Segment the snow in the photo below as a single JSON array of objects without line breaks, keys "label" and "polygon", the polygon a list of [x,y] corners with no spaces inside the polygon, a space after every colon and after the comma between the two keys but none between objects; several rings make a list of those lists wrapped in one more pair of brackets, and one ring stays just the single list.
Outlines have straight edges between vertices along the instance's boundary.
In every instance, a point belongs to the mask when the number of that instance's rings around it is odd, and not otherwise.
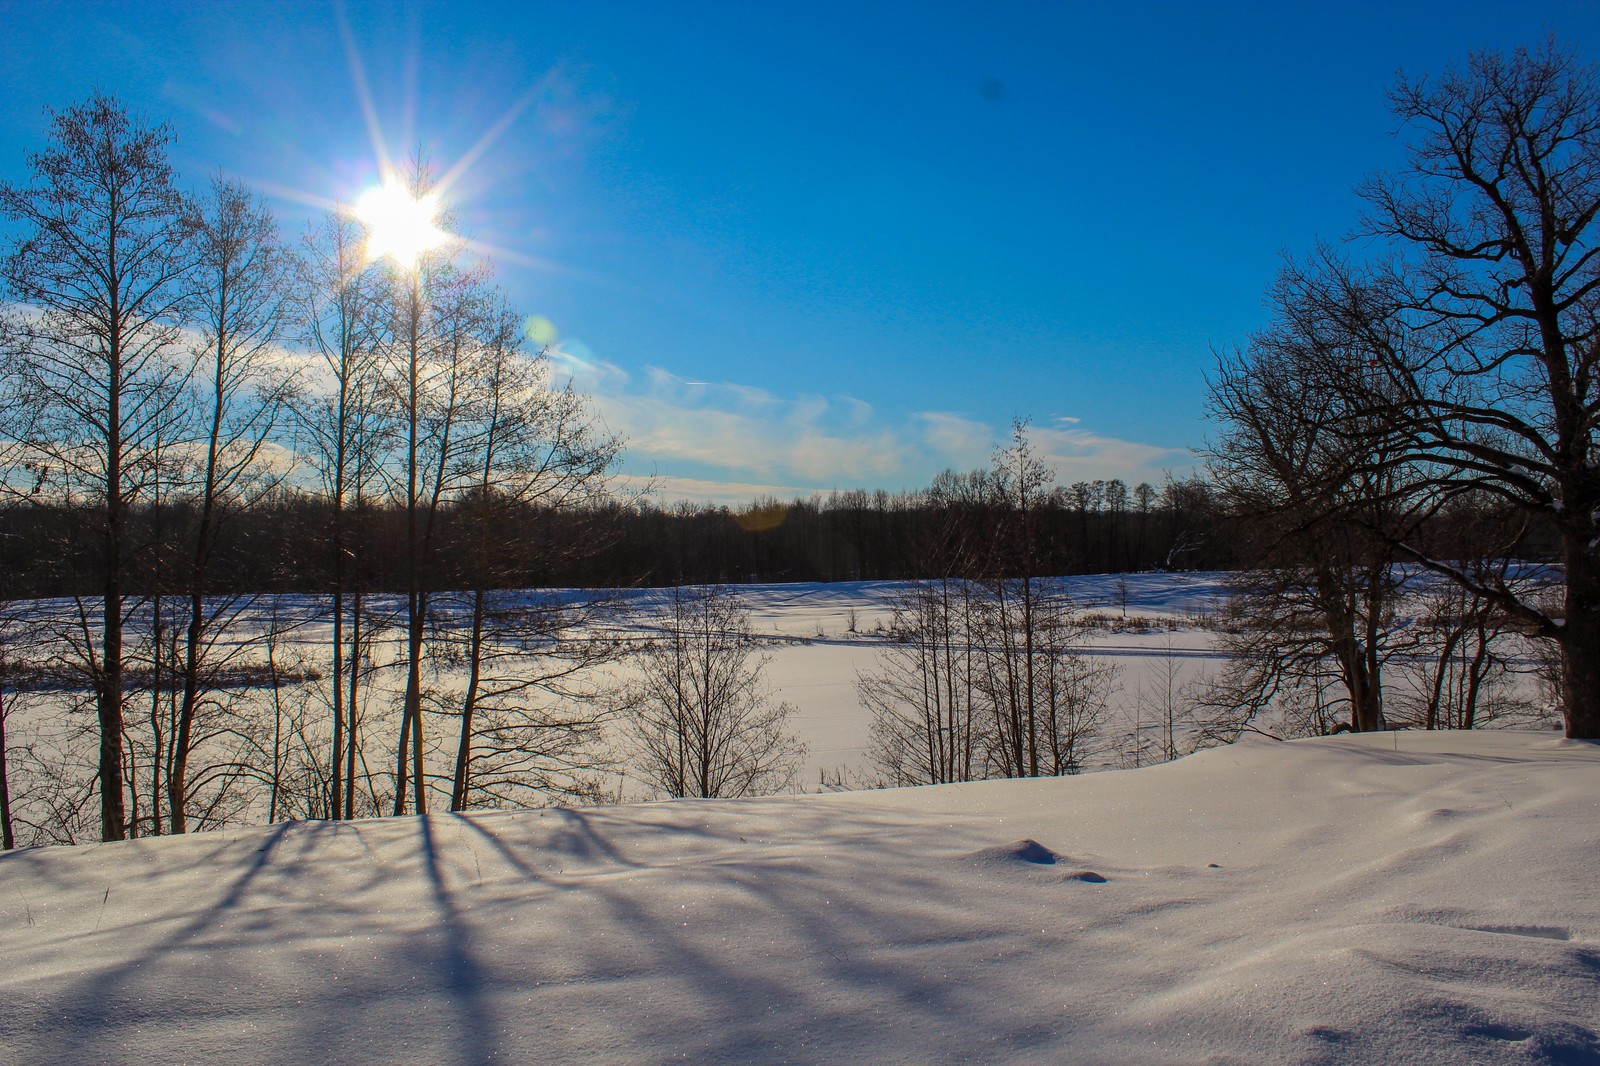
[{"label": "snow", "polygon": [[[751,616],[752,630],[769,642],[760,650],[770,661],[763,677],[776,696],[798,708],[793,727],[808,749],[799,784],[814,789],[823,772],[856,776],[868,772],[869,714],[856,693],[856,677],[879,670],[887,645],[882,631],[890,625],[893,601],[913,585],[899,580],[743,585],[737,589]],[[1116,620],[1127,617],[1161,623],[1171,620],[1178,629],[1152,628],[1142,632],[1099,630],[1090,635],[1085,651],[1120,662],[1125,668],[1118,697],[1119,720],[1107,730],[1109,744],[1121,744],[1120,733],[1132,730],[1132,704],[1140,698],[1140,680],[1164,658],[1181,659],[1174,679],[1181,684],[1210,663],[1221,663],[1213,633],[1193,625],[1193,618],[1218,616],[1229,593],[1224,572],[1087,575],[1061,579],[1074,606]],[[663,591],[644,588],[627,593],[629,607],[649,609],[663,603]],[[1110,761],[1116,753],[1107,750],[1102,761]]]},{"label": "snow", "polygon": [[[736,587],[769,663],[763,677],[773,696],[796,707],[792,728],[807,750],[796,782],[803,789],[816,789],[824,773],[857,781],[873,777],[867,756],[870,716],[855,690],[857,677],[879,671],[892,646],[887,637],[895,600],[914,584],[903,580],[745,585]],[[1100,615],[1108,624],[1088,634],[1085,651],[1117,661],[1122,670],[1101,752],[1089,760],[1093,766],[1116,764],[1132,746],[1136,727],[1154,744],[1157,676],[1170,659],[1176,686],[1221,664],[1214,634],[1197,621],[1218,616],[1229,594],[1226,573],[1194,572],[1088,575],[1060,579],[1078,609]],[[304,595],[263,596],[242,608],[240,625],[229,641],[246,642],[264,632],[275,616],[295,623],[286,641],[286,660],[298,649],[314,659],[324,655],[331,628],[326,599]],[[605,615],[605,630],[625,642],[653,638],[671,590],[639,587],[615,592],[618,609]],[[404,630],[396,626],[386,630],[373,656],[392,668],[368,680],[369,690],[395,696],[403,682]],[[34,600],[31,607],[37,630],[73,632],[79,612],[72,599]],[[366,606],[380,616],[397,617],[403,610],[403,597],[373,594]],[[78,760],[88,769],[96,757],[90,735],[82,735]],[[644,798],[642,785],[621,778],[614,782],[628,798]],[[588,591],[539,590],[537,596],[585,600]],[[431,752],[436,768],[447,767],[453,751]],[[1110,625],[1125,618],[1154,623],[1137,629]],[[613,679],[626,680],[632,668],[626,662],[610,671]],[[463,673],[440,675],[446,684],[464,683]],[[390,735],[392,722],[377,723],[375,735]],[[448,733],[429,730],[430,741]]]},{"label": "snow", "polygon": [[0,856],[0,1062],[11,1064],[111,1062],[730,1062],[1503,1063],[1599,1061],[1600,895],[1600,748],[1535,733],[1388,733],[1279,743],[1257,738],[1155,767],[1070,778],[817,795],[278,826],[108,845],[32,849]]}]

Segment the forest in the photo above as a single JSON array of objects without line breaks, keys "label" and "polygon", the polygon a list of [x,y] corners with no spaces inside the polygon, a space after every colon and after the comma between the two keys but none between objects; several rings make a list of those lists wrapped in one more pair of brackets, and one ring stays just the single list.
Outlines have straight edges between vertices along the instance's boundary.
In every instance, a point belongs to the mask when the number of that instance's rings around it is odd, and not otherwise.
[{"label": "forest", "polygon": [[[803,500],[759,499],[742,508],[692,503],[662,504],[647,496],[557,507],[507,500],[498,512],[495,587],[616,587],[929,578],[968,570],[935,550],[942,528],[968,526],[975,538],[995,522],[1000,504],[987,498],[982,472],[949,473],[929,489],[903,493],[845,491]],[[1198,479],[1170,482],[1159,491],[1142,482],[1134,491],[1116,479],[1053,487],[1037,508],[1042,572],[1056,575],[1235,568],[1242,556],[1212,486]],[[324,496],[280,486],[231,515],[213,550],[210,585],[214,592],[320,592],[333,582],[332,510]],[[60,502],[31,499],[10,507],[0,560],[7,599],[90,595],[103,583],[103,560],[97,552],[89,512]],[[189,500],[132,508],[125,519],[131,543],[138,546],[129,569],[130,591],[148,595],[171,590],[174,575],[159,564],[193,539],[200,516]],[[347,549],[361,566],[345,575],[351,584],[376,593],[404,590],[405,513],[389,500],[370,502],[345,532]],[[470,504],[455,500],[439,511],[433,581],[437,587],[457,587],[469,579],[462,568],[471,536]]]}]

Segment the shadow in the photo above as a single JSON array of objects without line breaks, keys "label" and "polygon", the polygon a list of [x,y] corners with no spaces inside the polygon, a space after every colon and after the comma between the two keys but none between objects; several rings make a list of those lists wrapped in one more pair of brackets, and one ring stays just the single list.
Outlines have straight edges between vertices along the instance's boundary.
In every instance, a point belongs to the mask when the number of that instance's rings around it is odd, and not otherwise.
[{"label": "shadow", "polygon": [[[950,860],[934,862],[908,842],[905,823],[868,805],[832,804],[824,811],[781,799],[713,804],[685,801],[630,808],[625,820],[603,809],[549,811],[555,819],[466,816],[462,823],[492,846],[514,876],[558,891],[541,895],[541,928],[552,930],[546,953],[521,980],[545,986],[545,996],[583,995],[582,1014],[610,1028],[584,1035],[584,1046],[651,1047],[654,1061],[823,1061],[847,1047],[860,1062],[901,1058],[897,1033],[932,1028],[955,1057],[982,1057],[985,1047],[1026,1048],[1059,1037],[1055,1019],[1003,1009],[983,986],[950,982],[922,967],[905,965],[908,954],[986,952],[1015,932],[1020,918],[999,907],[987,916],[948,896],[949,876],[982,880],[959,856],[990,840],[953,830],[941,836]],[[781,815],[781,836],[747,841],[738,832],[746,814],[758,819]],[[558,1041],[539,1048],[543,1058],[565,1061],[579,1051]],[[630,857],[654,836],[655,863]],[[533,856],[565,863],[559,872],[540,872]],[[808,842],[824,835],[830,844],[820,863]],[[840,878],[840,860],[861,876]],[[664,834],[671,834],[670,857],[661,858]],[[631,991],[645,979],[650,997]],[[943,931],[952,925],[968,930],[953,937]],[[743,939],[764,928],[772,938]]]},{"label": "shadow", "polygon": [[593,828],[595,815],[584,810],[569,808],[557,808],[556,813],[563,817],[572,828],[571,838],[578,846],[567,852],[581,857],[590,858],[597,856],[616,865],[638,869],[640,865],[624,858],[618,849]]},{"label": "shadow", "polygon": [[[1256,958],[1264,946],[1297,951],[1300,930],[1262,942],[1248,916],[1270,883],[1264,872],[1099,865],[1108,882],[1089,885],[1055,863],[973,861],[1020,835],[990,815],[966,814],[907,792],[891,807],[880,797],[840,796],[653,803],[628,807],[454,814],[348,823],[301,823],[135,849],[58,855],[13,866],[30,894],[78,881],[60,927],[6,952],[30,984],[1,979],[0,1058],[15,1061],[487,1062],[690,1061],[1059,1061],[1063,1049],[1145,1048],[1151,1056],[1200,1059],[1235,1046],[1200,1014],[1191,1044],[1140,1029],[1162,994],[1202,988],[1195,1011],[1234,1003],[1230,986],[1196,984],[1196,958],[1209,975]],[[1593,983],[1594,947],[1522,936],[1471,948],[1486,960],[1511,952],[1581,953],[1562,979]],[[140,902],[92,932],[100,867],[129,878]],[[1374,896],[1370,885],[1317,882],[1295,908],[1340,915],[1334,900]],[[1068,818],[1040,843],[1068,857],[1080,849]],[[52,1041],[46,1052],[15,1056],[6,1045],[15,1032]],[[34,960],[49,951],[100,969],[86,975]],[[1390,870],[1356,871],[1375,886],[1396,884]],[[1303,983],[1318,977],[1314,958],[1285,977]],[[1134,1016],[1119,989],[1139,989],[1147,1000]],[[1587,1045],[1567,1042],[1561,1061],[1586,1061]],[[1358,1058],[1372,1046],[1358,1041],[1337,1050]],[[1195,887],[1230,877],[1232,890]],[[70,937],[113,937],[88,946]],[[1325,1042],[1343,1030],[1307,1034]]]},{"label": "shadow", "polygon": [[[128,1023],[128,992],[168,950],[200,938],[229,912],[237,909],[250,887],[270,865],[274,853],[297,823],[288,822],[274,827],[240,874],[228,884],[224,893],[212,904],[178,926],[150,948],[132,955],[125,961],[101,971],[64,996],[55,1021],[66,1061],[90,1061],[103,1055],[102,1035]],[[215,862],[227,848],[210,850],[205,858]],[[102,933],[97,922],[91,936]],[[117,927],[111,928],[102,935],[112,936]],[[107,901],[114,886],[107,885]]]},{"label": "shadow", "polygon": [[493,1060],[497,1050],[499,1029],[485,999],[486,977],[473,952],[471,933],[446,884],[440,855],[433,832],[433,815],[416,818],[419,826],[422,854],[439,919],[443,942],[439,960],[446,990],[457,1006],[461,1024],[460,1061],[464,1063],[485,1063]]},{"label": "shadow", "polygon": [[[285,1003],[277,1012],[291,1015],[307,1037],[248,1049],[252,1062],[305,1060],[308,1048],[337,1047],[365,990],[350,978],[348,961],[330,958],[308,944],[357,927],[368,917],[370,896],[385,879],[356,823],[287,822],[262,830],[161,838],[69,849],[43,849],[34,874],[55,867],[67,876],[66,897],[53,911],[41,912],[37,939],[27,946],[11,938],[11,960],[22,969],[28,956],[81,958],[71,972],[48,966],[52,978],[10,989],[0,1028],[0,1046],[6,1063],[200,1060],[238,1055],[240,1004]],[[49,1043],[32,1055],[12,1054],[11,1036],[31,1032],[49,1034]],[[7,887],[41,895],[50,879],[19,879],[15,868],[7,871]],[[217,1034],[215,1044],[190,1043],[196,1032]],[[262,958],[282,959],[281,951],[294,965],[262,967]],[[338,892],[328,892],[327,870],[338,870]],[[184,1034],[181,1044],[164,1043],[176,1033]],[[213,869],[227,878],[207,879]],[[95,899],[83,902],[86,886]]]}]

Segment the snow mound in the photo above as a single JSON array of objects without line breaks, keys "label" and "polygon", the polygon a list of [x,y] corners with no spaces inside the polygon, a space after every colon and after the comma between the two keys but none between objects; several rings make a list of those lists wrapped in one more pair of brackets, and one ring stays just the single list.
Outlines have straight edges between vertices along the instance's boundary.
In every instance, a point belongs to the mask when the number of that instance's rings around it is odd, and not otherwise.
[{"label": "snow mound", "polygon": [[[1002,871],[1008,869],[1025,870],[1069,864],[1067,857],[1031,839],[1022,839],[1011,843],[981,848],[965,854],[963,858],[981,867]],[[1096,884],[1108,883],[1108,877],[1087,868],[1070,872],[1063,873],[1055,880]]]},{"label": "snow mound", "polygon": [[988,847],[969,853],[967,857],[980,863],[988,865],[999,864],[1024,863],[1038,865],[1055,865],[1061,860],[1061,856],[1049,848],[1032,839],[1022,839],[1009,844]]}]

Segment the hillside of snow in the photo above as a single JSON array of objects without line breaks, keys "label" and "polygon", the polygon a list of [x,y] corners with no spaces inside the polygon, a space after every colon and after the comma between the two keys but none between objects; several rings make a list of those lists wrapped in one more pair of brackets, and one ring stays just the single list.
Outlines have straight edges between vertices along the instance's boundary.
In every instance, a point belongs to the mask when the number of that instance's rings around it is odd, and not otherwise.
[{"label": "hillside of snow", "polygon": [[390,1063],[573,1062],[1600,1063],[1600,747],[1528,732],[1470,734],[1402,733],[1281,743],[1257,739],[1157,767],[1072,778],[774,798],[332,823],[304,823],[120,844],[32,849],[0,856],[0,1063]]}]

